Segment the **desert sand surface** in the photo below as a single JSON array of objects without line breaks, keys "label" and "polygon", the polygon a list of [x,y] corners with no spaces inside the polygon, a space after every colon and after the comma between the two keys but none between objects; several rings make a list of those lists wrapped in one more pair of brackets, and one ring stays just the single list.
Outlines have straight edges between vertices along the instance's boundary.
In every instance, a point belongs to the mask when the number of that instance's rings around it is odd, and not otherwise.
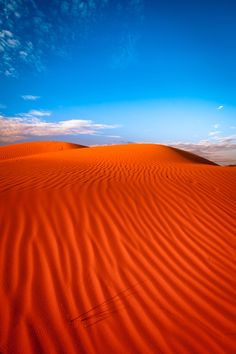
[{"label": "desert sand surface", "polygon": [[0,147],[0,352],[4,354],[20,354],[43,353],[47,354],[110,353],[170,353],[177,354],[192,353],[236,353],[236,168],[219,166],[195,155],[161,145],[127,145],[84,148],[71,144],[42,142]]},{"label": "desert sand surface", "polygon": [[84,146],[71,143],[61,142],[52,141],[48,141],[46,142],[34,142],[17,144],[13,144],[5,146],[0,146],[0,161],[3,160],[23,157],[41,153],[52,152],[60,151],[70,149],[74,149],[84,147]]}]

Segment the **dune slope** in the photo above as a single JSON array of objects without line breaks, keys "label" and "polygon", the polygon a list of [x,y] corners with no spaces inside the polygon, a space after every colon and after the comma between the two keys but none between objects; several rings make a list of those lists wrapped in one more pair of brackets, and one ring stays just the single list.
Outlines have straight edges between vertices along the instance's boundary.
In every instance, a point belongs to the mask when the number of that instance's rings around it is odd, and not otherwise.
[{"label": "dune slope", "polygon": [[20,159],[8,159],[0,163],[0,317],[0,352],[9,354],[32,353],[58,354],[99,353],[236,353],[236,168],[214,166],[211,162],[169,147],[154,145],[125,145],[77,149],[26,156]]},{"label": "dune slope", "polygon": [[18,144],[14,144],[5,146],[0,146],[0,161],[4,160],[9,159],[21,158],[26,156],[44,153],[54,152],[71,149],[75,149],[84,147],[84,146],[76,144],[63,142],[52,141],[49,141],[45,142],[30,142]]}]

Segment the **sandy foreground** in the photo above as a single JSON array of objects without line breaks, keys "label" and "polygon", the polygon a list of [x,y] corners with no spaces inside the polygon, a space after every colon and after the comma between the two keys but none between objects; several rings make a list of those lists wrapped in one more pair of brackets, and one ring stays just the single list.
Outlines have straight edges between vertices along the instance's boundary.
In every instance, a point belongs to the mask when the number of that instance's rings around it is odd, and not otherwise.
[{"label": "sandy foreground", "polygon": [[236,167],[221,167],[194,155],[160,145],[128,145],[85,148],[73,144],[46,142],[40,143],[30,143],[0,147],[0,354],[20,354],[43,353],[48,354],[109,353],[195,353],[236,353]]}]

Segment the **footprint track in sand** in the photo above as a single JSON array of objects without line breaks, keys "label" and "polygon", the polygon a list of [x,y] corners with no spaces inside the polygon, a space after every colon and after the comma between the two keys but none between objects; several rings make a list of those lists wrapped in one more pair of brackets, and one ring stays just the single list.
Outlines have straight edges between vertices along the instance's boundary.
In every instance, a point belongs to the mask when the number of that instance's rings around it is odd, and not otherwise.
[{"label": "footprint track in sand", "polygon": [[89,327],[97,323],[106,319],[111,316],[115,313],[123,309],[127,308],[127,304],[124,304],[123,300],[130,296],[134,296],[136,294],[138,286],[142,286],[140,283],[131,286],[119,292],[112,297],[105,300],[101,303],[91,308],[87,311],[69,320],[70,323],[74,323],[80,321],[84,327]]}]

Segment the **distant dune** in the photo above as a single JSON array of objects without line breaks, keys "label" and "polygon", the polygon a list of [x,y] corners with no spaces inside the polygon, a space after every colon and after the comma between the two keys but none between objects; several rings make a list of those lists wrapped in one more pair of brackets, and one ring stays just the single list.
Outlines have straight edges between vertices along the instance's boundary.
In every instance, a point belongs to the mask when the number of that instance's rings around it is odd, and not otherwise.
[{"label": "distant dune", "polygon": [[33,142],[27,143],[15,144],[4,146],[0,146],[0,161],[2,160],[22,157],[32,155],[43,153],[55,152],[64,150],[73,149],[84,147],[84,146],[71,143],[61,142],[52,141],[48,142]]},{"label": "distant dune", "polygon": [[6,354],[31,354],[126,353],[171,353],[175,354],[200,353],[236,353],[236,169],[231,167],[221,167],[205,159],[184,151],[160,145],[128,145],[96,147],[79,149],[79,145],[56,142],[39,142],[0,147],[0,319],[0,352]]}]

